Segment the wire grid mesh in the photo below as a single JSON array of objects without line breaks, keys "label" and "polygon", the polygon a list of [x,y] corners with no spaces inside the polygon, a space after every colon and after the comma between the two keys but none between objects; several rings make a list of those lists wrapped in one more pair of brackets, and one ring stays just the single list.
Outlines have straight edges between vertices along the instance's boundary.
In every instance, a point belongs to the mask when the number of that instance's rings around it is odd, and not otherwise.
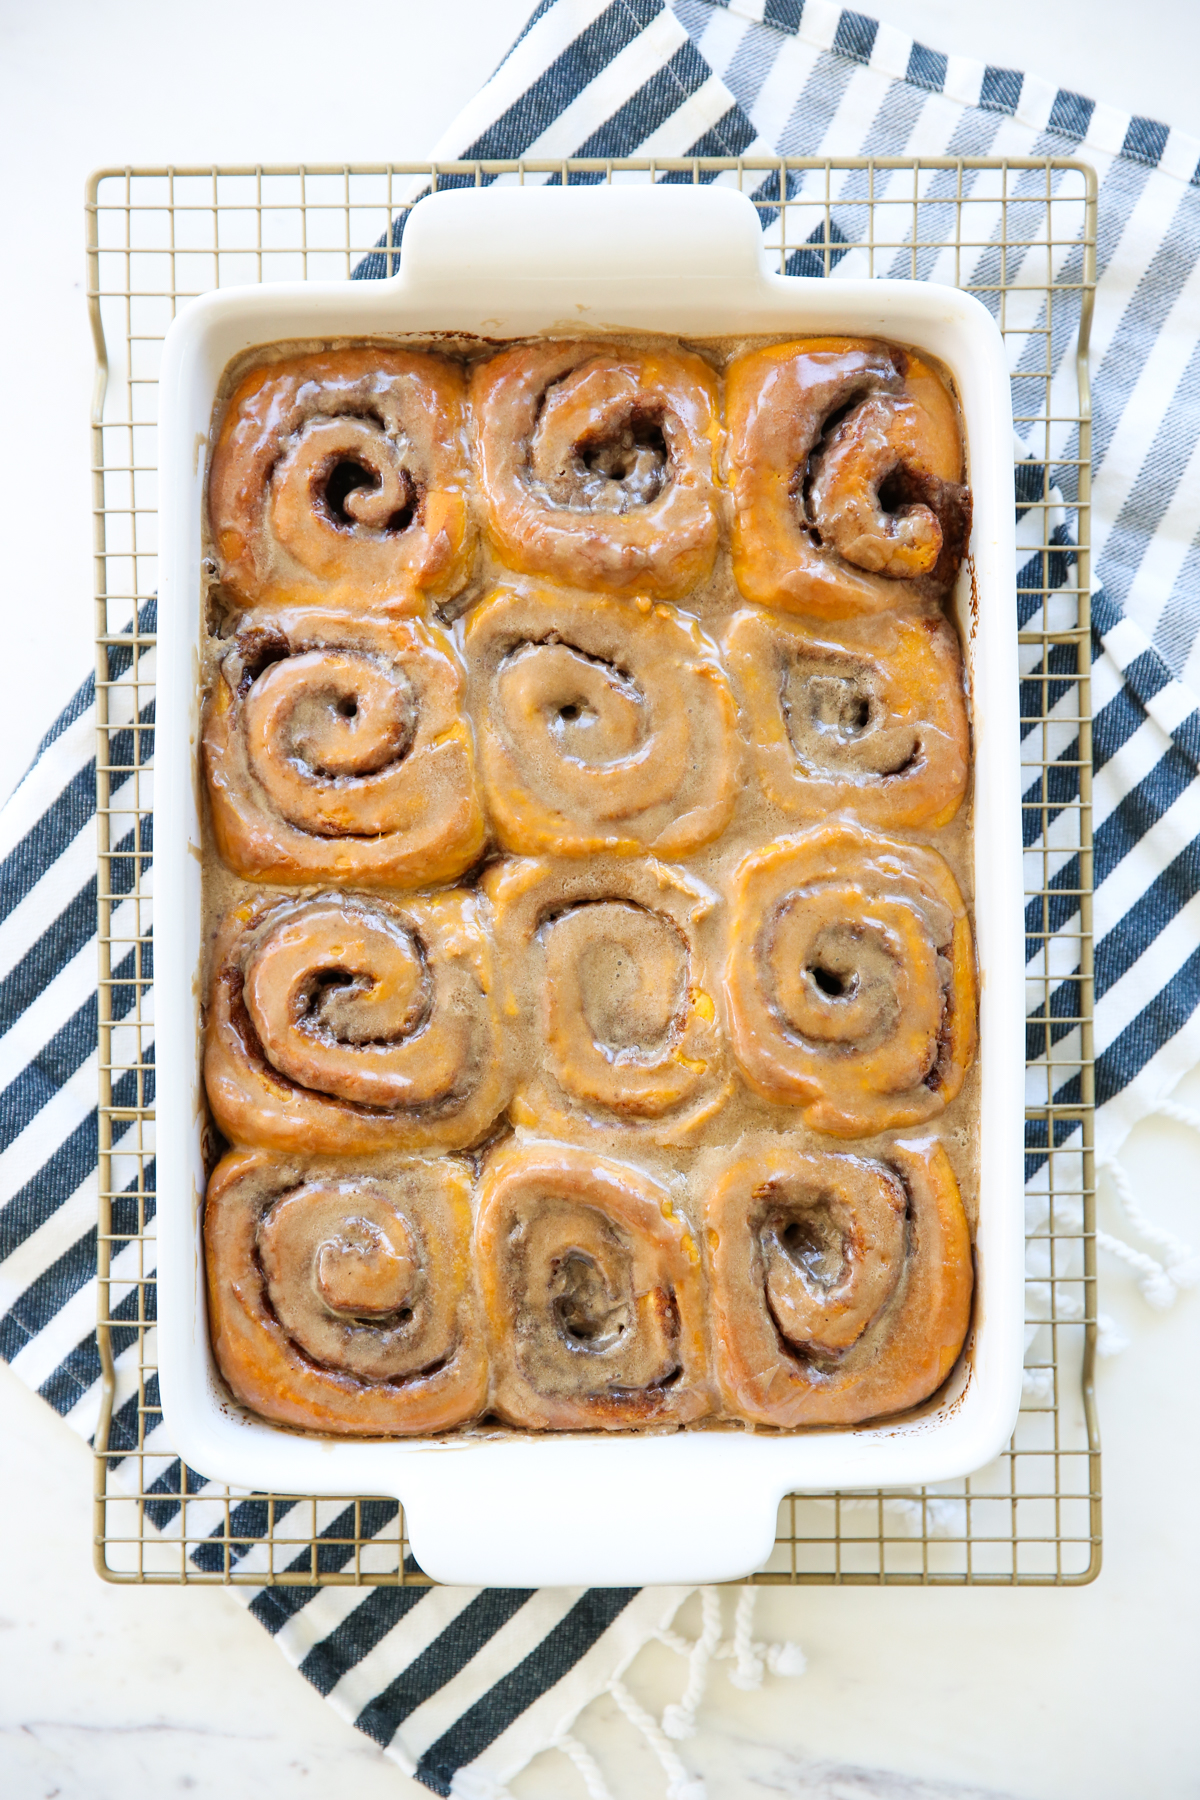
[{"label": "wire grid mesh", "polygon": [[[93,176],[88,192],[89,301],[98,361],[93,416],[97,632],[100,1009],[99,1341],[106,1394],[96,1440],[96,1566],[112,1581],[310,1585],[421,1582],[394,1501],[237,1494],[182,1466],[163,1437],[155,1360],[151,850],[156,524],[156,387],[161,340],[180,302],[220,285],[347,276],[369,252],[380,275],[393,272],[408,208],[429,188],[497,183],[718,182],[745,190],[761,211],[765,241],[787,274],[924,278],[967,288],[991,309],[1007,343],[1018,434],[1021,699],[1030,988],[1026,1132],[1031,1326],[1024,1403],[1013,1441],[996,1463],[972,1478],[899,1494],[791,1495],[782,1506],[775,1552],[754,1581],[773,1583],[1069,1584],[1092,1580],[1100,1566],[1099,1440],[1092,1382],[1096,1335],[1092,1148],[1089,517],[1090,435],[1086,353],[1094,284],[1095,177],[1086,165],[1062,160],[878,159],[705,160],[111,170]],[[1061,885],[1075,856],[1079,888]]]}]

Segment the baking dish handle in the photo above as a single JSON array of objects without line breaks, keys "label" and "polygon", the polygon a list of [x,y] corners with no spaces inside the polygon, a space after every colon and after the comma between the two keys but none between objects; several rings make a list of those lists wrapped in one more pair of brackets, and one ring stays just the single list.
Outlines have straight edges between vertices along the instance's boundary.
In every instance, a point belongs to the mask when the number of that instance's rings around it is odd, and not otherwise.
[{"label": "baking dish handle", "polygon": [[497,313],[517,298],[531,298],[546,282],[581,281],[594,299],[597,287],[668,283],[678,295],[679,284],[760,285],[766,272],[757,210],[747,196],[728,187],[660,184],[652,187],[498,187],[450,190],[433,194],[414,207],[406,225],[401,266],[391,281],[405,296],[437,308],[457,308],[465,281],[483,282]]},{"label": "baking dish handle", "polygon": [[736,1433],[736,1454],[714,1459],[712,1432],[678,1432],[664,1435],[527,1437],[471,1443],[468,1438],[403,1449],[394,1490],[404,1506],[407,1535],[414,1558],[425,1572],[443,1583],[474,1586],[638,1586],[737,1580],[765,1564],[774,1544],[779,1501],[778,1476],[756,1452],[766,1447],[749,1434]]}]

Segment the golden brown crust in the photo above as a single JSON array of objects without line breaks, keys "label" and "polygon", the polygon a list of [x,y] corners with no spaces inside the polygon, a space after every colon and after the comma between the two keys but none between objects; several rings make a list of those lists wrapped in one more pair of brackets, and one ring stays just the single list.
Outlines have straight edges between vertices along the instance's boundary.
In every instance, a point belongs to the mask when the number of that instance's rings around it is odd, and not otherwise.
[{"label": "golden brown crust", "polygon": [[467,1148],[483,1136],[506,1104],[512,1079],[499,1020],[502,1000],[484,902],[473,894],[453,891],[391,904],[364,896],[336,894],[293,900],[268,897],[236,909],[225,919],[215,947],[206,1033],[205,1080],[210,1104],[219,1127],[231,1141],[298,1153],[355,1155],[378,1151]]},{"label": "golden brown crust", "polygon": [[847,618],[942,596],[953,583],[970,533],[970,494],[963,485],[962,441],[955,404],[937,374],[918,358],[871,340],[828,338],[771,346],[749,352],[732,362],[726,380],[729,480],[734,506],[732,545],[735,580],[747,600],[820,618]]},{"label": "golden brown crust", "polygon": [[976,1050],[974,950],[966,909],[953,875],[936,851],[887,839],[846,820],[838,820],[749,854],[735,871],[727,981],[732,1048],[747,1082],[767,1099],[798,1107],[811,1129],[851,1138],[925,1122],[940,1113],[957,1094]]},{"label": "golden brown crust", "polygon": [[365,1169],[351,1164],[290,1160],[259,1151],[237,1150],[224,1157],[208,1182],[204,1225],[210,1331],[217,1364],[236,1398],[263,1417],[310,1430],[364,1436],[428,1433],[462,1424],[483,1412],[487,1397],[487,1362],[470,1261],[470,1174],[453,1159],[384,1159]]},{"label": "golden brown crust", "polygon": [[260,365],[247,373],[227,403],[212,458],[208,491],[210,525],[221,581],[246,606],[317,603],[394,616],[419,611],[427,599],[450,596],[463,584],[469,563],[463,376],[456,364],[432,354],[350,347]]},{"label": "golden brown crust", "polygon": [[735,807],[741,759],[736,742],[736,707],[716,648],[692,618],[663,605],[641,607],[601,596],[542,589],[534,593],[498,592],[473,613],[465,631],[471,703],[477,726],[486,803],[503,847],[524,854],[590,855],[595,853],[685,855],[722,833]]},{"label": "golden brown crust", "polygon": [[[202,745],[217,863],[205,868],[210,978],[204,1072],[215,1124],[234,1145],[211,1179],[204,1231],[214,1349],[230,1388],[261,1416],[305,1429],[376,1436],[443,1431],[489,1417],[532,1431],[674,1429],[710,1416],[788,1430],[888,1418],[935,1395],[965,1340],[972,1296],[971,1238],[945,1148],[877,1137],[937,1118],[961,1091],[976,1045],[974,947],[961,891],[929,836],[955,819],[969,786],[969,731],[958,640],[943,611],[971,527],[959,421],[951,389],[922,358],[877,340],[822,339],[752,349],[728,362],[724,431],[715,368],[689,351],[612,340],[459,347],[454,356],[362,346],[290,356],[249,369],[220,414],[207,491],[215,557]],[[970,1084],[941,1131],[971,1203]],[[938,846],[965,856],[971,825],[963,813]],[[810,1132],[875,1140],[813,1152]]]},{"label": "golden brown crust", "polygon": [[641,351],[597,343],[558,340],[517,346],[478,367],[472,385],[481,490],[488,507],[488,530],[503,563],[514,569],[606,591],[678,598],[710,573],[719,535],[712,476],[719,425],[715,376],[699,357],[685,352]]},{"label": "golden brown crust", "polygon": [[718,973],[709,968],[700,928],[717,897],[685,872],[651,860],[610,858],[588,860],[520,859],[494,864],[483,880],[494,910],[496,939],[510,987],[532,1027],[533,1041],[511,1109],[514,1120],[557,1136],[619,1125],[635,1136],[666,1144],[687,1143],[719,1111],[730,1089],[727,1049],[717,1011],[720,1001]]},{"label": "golden brown crust", "polygon": [[711,1410],[699,1250],[665,1189],[634,1167],[558,1143],[536,1141],[509,1145],[494,1154],[483,1174],[477,1204],[475,1247],[492,1357],[494,1408],[508,1423],[533,1429],[608,1430],[689,1423]]},{"label": "golden brown crust", "polygon": [[973,1279],[969,1231],[947,1154],[936,1140],[891,1144],[876,1158],[806,1153],[767,1138],[724,1170],[705,1202],[705,1235],[718,1377],[727,1408],[752,1423],[787,1428],[854,1424],[904,1411],[934,1395],[953,1368],[969,1328]]},{"label": "golden brown crust", "polygon": [[966,792],[969,772],[969,737],[960,652],[954,629],[942,615],[907,618],[890,613],[840,626],[820,625],[756,607],[738,612],[724,632],[723,651],[742,704],[744,731],[762,788],[773,806],[799,819],[816,819],[846,808],[866,823],[885,827],[942,826],[954,817]]},{"label": "golden brown crust", "polygon": [[483,815],[476,784],[473,739],[463,704],[465,675],[450,635],[424,622],[357,619],[341,614],[295,609],[260,615],[237,635],[222,660],[204,713],[203,752],[216,844],[225,864],[247,878],[286,883],[331,882],[409,887],[451,881],[474,863],[484,846]]}]

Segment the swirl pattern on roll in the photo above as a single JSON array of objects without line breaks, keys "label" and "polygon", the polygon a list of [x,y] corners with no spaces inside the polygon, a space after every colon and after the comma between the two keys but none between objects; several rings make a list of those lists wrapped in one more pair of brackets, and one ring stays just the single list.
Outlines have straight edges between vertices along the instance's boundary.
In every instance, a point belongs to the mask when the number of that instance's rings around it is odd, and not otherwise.
[{"label": "swirl pattern on roll", "polygon": [[705,1237],[710,1283],[716,1370],[727,1409],[755,1424],[789,1428],[854,1424],[904,1411],[929,1398],[947,1380],[969,1328],[973,1282],[969,1229],[947,1153],[935,1140],[890,1144],[879,1158],[809,1153],[772,1138],[743,1153],[715,1182],[705,1202]]},{"label": "swirl pattern on roll", "polygon": [[451,637],[422,621],[384,621],[299,610],[284,611],[242,628],[223,658],[204,714],[203,751],[215,837],[223,861],[242,876],[285,883],[323,881],[425,886],[456,878],[477,859],[485,840],[471,732],[463,711],[465,676]]},{"label": "swirl pattern on roll", "polygon": [[295,357],[250,369],[230,398],[217,436],[209,478],[209,517],[220,579],[241,604],[250,606],[313,602],[395,615],[419,611],[426,600],[451,596],[466,578],[469,557],[463,375],[455,364],[434,354],[349,347]]},{"label": "swirl pattern on roll", "polygon": [[505,1106],[512,1085],[499,1020],[502,1003],[484,902],[472,894],[452,891],[393,904],[350,893],[247,903],[228,914],[215,943],[206,1035],[205,1078],[211,1107],[221,1131],[235,1144],[332,1155],[356,1155],[378,1150],[460,1149],[480,1139]]},{"label": "swirl pattern on roll", "polygon": [[708,966],[701,930],[716,901],[712,892],[686,873],[651,860],[600,857],[585,863],[557,859],[520,859],[494,865],[483,881],[493,905],[497,943],[512,990],[533,1030],[534,1043],[510,1110],[517,1122],[556,1134],[620,1126],[665,1143],[683,1143],[719,1110],[729,1091],[728,1059],[716,1011],[719,984]]},{"label": "swirl pattern on roll", "polygon": [[954,629],[941,614],[908,619],[887,614],[832,630],[761,608],[737,612],[724,633],[723,651],[743,707],[744,730],[764,793],[777,808],[797,818],[815,819],[847,807],[868,823],[886,827],[943,826],[955,815],[965,794],[969,771],[969,736],[960,651]]},{"label": "swirl pattern on roll", "polygon": [[550,341],[511,348],[481,365],[473,376],[472,399],[477,426],[479,479],[487,507],[489,532],[506,566],[588,588],[677,599],[707,576],[713,566],[719,533],[712,478],[719,425],[715,374],[700,358],[687,352],[639,351],[593,343]]},{"label": "swirl pattern on roll", "polygon": [[734,700],[716,648],[692,618],[661,605],[640,608],[612,598],[545,591],[534,593],[498,592],[473,613],[465,630],[470,689],[487,804],[503,848],[525,854],[587,855],[596,853],[684,855],[719,835],[733,814],[740,768]]},{"label": "swirl pattern on roll", "polygon": [[495,1154],[484,1172],[477,1203],[475,1245],[492,1358],[493,1408],[507,1423],[535,1429],[577,1430],[684,1424],[711,1410],[699,1250],[665,1189],[640,1170],[560,1143],[512,1143]]},{"label": "swirl pattern on roll", "polygon": [[470,1171],[453,1159],[384,1159],[365,1169],[335,1162],[289,1161],[262,1151],[235,1150],[220,1162],[208,1183],[204,1225],[210,1328],[217,1365],[236,1398],[262,1417],[311,1430],[362,1436],[436,1432],[466,1422],[485,1410],[488,1383],[487,1360],[470,1259]]},{"label": "swirl pattern on roll", "polygon": [[799,1107],[809,1127],[844,1138],[923,1123],[941,1112],[960,1090],[976,1048],[974,948],[965,906],[950,868],[935,851],[887,839],[847,821],[836,821],[749,854],[735,870],[727,979],[732,1051],[748,1083],[766,1099]]},{"label": "swirl pattern on roll", "polygon": [[873,341],[830,338],[760,348],[735,359],[728,371],[726,388],[729,476],[734,505],[732,545],[735,580],[747,600],[823,618],[844,618],[944,596],[957,575],[970,533],[971,499],[963,480],[963,443],[954,401],[938,375],[915,355]]}]

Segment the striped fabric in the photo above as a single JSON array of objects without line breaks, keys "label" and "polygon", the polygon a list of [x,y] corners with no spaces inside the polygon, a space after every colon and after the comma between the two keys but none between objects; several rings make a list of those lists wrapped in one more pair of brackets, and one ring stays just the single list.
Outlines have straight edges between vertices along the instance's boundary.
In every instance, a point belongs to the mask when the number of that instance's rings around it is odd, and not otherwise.
[{"label": "striped fabric", "polygon": [[[1200,350],[1200,146],[1180,133],[1007,70],[943,55],[830,0],[542,0],[496,74],[431,153],[436,158],[747,154],[1086,156],[1100,173],[1099,282],[1093,330],[1096,594],[1094,602],[1097,1067],[1101,1150],[1109,1156],[1200,1055]],[[95,1335],[96,1004],[94,686],[89,679],[50,732],[0,820],[0,1354],[85,1436],[95,1428],[99,1372]],[[568,1734],[578,1710],[607,1688],[651,1736],[674,1800],[696,1800],[702,1790],[618,1679],[642,1643],[668,1631],[680,1591],[496,1592],[348,1588],[237,1589],[303,1675],[434,1793],[487,1797],[550,1743],[572,1755],[596,1796],[604,1782]],[[1075,1012],[1071,939],[1079,859],[1068,835],[1076,734],[1054,722],[1030,736],[1030,797],[1047,747],[1061,762],[1046,798],[1062,945],[1044,941],[1030,916],[1030,972],[1055,971],[1064,1022]],[[864,190],[850,174],[835,191],[832,279],[862,274],[854,209]],[[1073,436],[1068,426],[1053,443],[1063,583],[1072,567]],[[152,1438],[164,1498],[153,1520],[167,1539],[178,1529],[178,1465],[160,1431]],[[1075,316],[1062,304],[1050,337],[1056,384],[1070,391]],[[118,1332],[116,1443],[134,1443],[135,1402]],[[1022,624],[1042,624],[1040,557],[1021,570]],[[1044,476],[1033,445],[1017,444],[1019,497],[1041,496]],[[1031,1224],[1044,1204],[1045,1145],[1029,1143]],[[1031,1337],[1050,1290],[1035,1256],[1030,1266]],[[191,1504],[223,1531],[224,1509],[201,1483]],[[368,1507],[363,1530],[386,1534],[396,1509],[383,1501]],[[317,1525],[331,1541],[346,1533],[348,1521],[326,1502]],[[263,1504],[247,1496],[233,1518],[253,1538]],[[800,249],[791,272],[823,274],[824,255]],[[920,251],[917,274],[945,278],[937,248]],[[1071,1024],[1063,1022],[1063,1095],[1070,1091]],[[387,259],[376,251],[355,272],[359,279],[384,274]],[[130,661],[118,645],[110,653],[110,677],[119,683]],[[996,245],[981,245],[973,280],[997,260]],[[1026,201],[1032,233],[1041,202],[1031,186]],[[911,274],[911,253],[899,251],[892,274]],[[252,1573],[259,1550],[248,1543],[239,1566]],[[1184,1262],[1163,1252],[1179,1286]],[[328,1567],[350,1560],[331,1544]]]}]

